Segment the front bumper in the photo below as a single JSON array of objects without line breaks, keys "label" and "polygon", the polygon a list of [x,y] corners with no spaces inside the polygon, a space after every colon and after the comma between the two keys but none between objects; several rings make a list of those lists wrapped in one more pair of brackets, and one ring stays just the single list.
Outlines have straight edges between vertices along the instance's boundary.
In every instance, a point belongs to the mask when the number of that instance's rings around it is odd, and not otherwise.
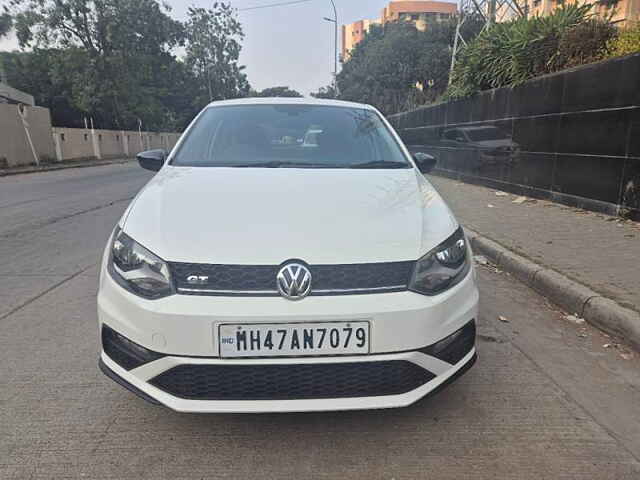
[{"label": "front bumper", "polygon": [[[394,408],[407,406],[430,394],[434,394],[464,374],[475,362],[477,357],[475,348],[472,348],[459,363],[417,388],[405,393],[394,395],[326,399],[264,400],[192,400],[176,397],[161,390],[129,371],[124,370],[114,362],[103,352],[100,361],[100,367],[103,373],[127,389],[149,402],[166,406],[176,411],[198,413],[253,413],[276,412],[300,412],[369,409]],[[415,352],[344,360],[373,361],[405,360],[420,365],[427,363],[426,356]],[[175,358],[167,361],[179,365],[181,359]],[[288,360],[300,362],[301,358]],[[329,358],[320,360],[329,361],[333,360]],[[189,359],[190,364],[196,359]]]},{"label": "front bumper", "polygon": [[475,361],[475,322],[473,321],[436,344],[418,351],[379,355],[229,360],[166,356],[147,351],[104,325],[102,334],[103,348],[99,367],[109,377],[145,400],[180,411],[191,412],[265,412],[370,409],[406,406],[449,383],[467,370]]},{"label": "front bumper", "polygon": [[[428,297],[409,292],[329,297],[310,297],[297,303],[278,298],[235,298],[176,295],[155,301],[141,299],[124,290],[103,270],[98,298],[98,314],[101,330],[108,328],[122,336],[136,352],[133,361],[124,361],[114,349],[103,348],[100,361],[103,372],[120,384],[146,399],[182,412],[272,412],[370,409],[406,406],[439,389],[468,369],[475,360],[475,325],[471,341],[466,343],[464,350],[452,355],[434,348],[473,322],[478,312],[478,294],[473,272],[453,288],[435,297]],[[367,320],[370,324],[370,353],[365,355],[317,357],[221,359],[218,351],[217,326],[222,323],[271,323],[341,321]],[[244,391],[256,394],[247,399],[232,388],[244,382],[246,371],[256,386]],[[282,378],[293,379],[284,386],[272,386]],[[310,388],[310,384],[327,385],[326,391]],[[216,385],[232,386],[222,392]],[[341,380],[331,379],[333,371]],[[304,381],[312,377],[318,381]]]}]

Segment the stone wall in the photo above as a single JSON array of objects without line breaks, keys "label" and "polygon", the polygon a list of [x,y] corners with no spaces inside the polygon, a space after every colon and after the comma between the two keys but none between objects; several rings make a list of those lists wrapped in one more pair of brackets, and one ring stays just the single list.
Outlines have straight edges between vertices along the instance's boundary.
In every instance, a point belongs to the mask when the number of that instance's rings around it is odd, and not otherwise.
[{"label": "stone wall", "polygon": [[435,173],[525,195],[549,199],[570,205],[613,214],[624,212],[640,218],[640,53],[537,78],[515,88],[502,88],[483,92],[473,97],[459,101],[442,103],[391,116],[390,120],[411,150],[433,153],[439,160]]}]

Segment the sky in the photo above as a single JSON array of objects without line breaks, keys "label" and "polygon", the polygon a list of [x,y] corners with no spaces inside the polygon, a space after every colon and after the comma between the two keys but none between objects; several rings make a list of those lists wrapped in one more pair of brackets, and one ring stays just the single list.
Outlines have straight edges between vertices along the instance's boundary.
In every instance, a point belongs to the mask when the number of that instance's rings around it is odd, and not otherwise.
[{"label": "sky", "polygon": [[[322,17],[334,17],[330,0],[312,0],[307,2],[293,5],[244,11],[238,12],[245,34],[240,62],[245,66],[249,81],[253,88],[260,90],[272,86],[288,86],[306,95],[332,82],[334,37],[334,25]],[[339,25],[367,18],[378,18],[389,0],[335,0]],[[184,20],[188,6],[209,7],[214,0],[165,0],[172,8],[171,17]],[[240,9],[283,2],[287,0],[230,0],[233,7]],[[0,41],[0,50],[18,49],[16,38],[10,38]],[[339,28],[338,33],[338,45],[342,42]],[[0,5],[9,1],[0,0]]]}]

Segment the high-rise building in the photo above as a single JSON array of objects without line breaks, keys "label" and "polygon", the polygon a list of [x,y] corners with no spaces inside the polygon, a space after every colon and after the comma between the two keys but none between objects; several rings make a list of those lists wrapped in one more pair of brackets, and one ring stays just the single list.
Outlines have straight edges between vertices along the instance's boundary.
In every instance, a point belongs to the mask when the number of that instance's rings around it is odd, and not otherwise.
[{"label": "high-rise building", "polygon": [[[592,4],[592,12],[595,14],[604,18],[611,18],[612,22],[619,26],[627,25],[628,23],[640,20],[640,0],[602,0],[598,1],[590,0],[517,0],[522,10],[526,12],[528,17],[537,16],[544,16],[549,14],[563,5],[574,3],[583,4],[587,3]],[[496,22],[508,21],[518,17],[514,10],[509,8],[505,5],[500,6],[499,1],[496,10]]]},{"label": "high-rise building", "polygon": [[372,25],[383,24],[396,21],[406,21],[413,22],[419,30],[425,30],[429,22],[442,20],[455,14],[457,10],[456,3],[436,1],[391,1],[382,11],[380,18],[371,20],[360,20],[350,24],[342,26],[342,59],[347,60],[349,56],[349,52],[362,40]]},{"label": "high-rise building", "polygon": [[358,43],[363,40],[365,35],[369,30],[371,26],[381,24],[381,19],[370,20],[364,19],[366,20],[360,20],[347,25],[342,25],[342,44],[341,57],[344,61],[348,59],[349,54]]}]

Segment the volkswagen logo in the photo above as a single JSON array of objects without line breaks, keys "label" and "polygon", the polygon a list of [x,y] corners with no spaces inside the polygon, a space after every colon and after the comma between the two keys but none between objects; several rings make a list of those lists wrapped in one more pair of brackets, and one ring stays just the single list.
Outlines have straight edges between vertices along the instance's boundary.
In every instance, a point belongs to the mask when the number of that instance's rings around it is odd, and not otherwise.
[{"label": "volkswagen logo", "polygon": [[299,300],[307,296],[311,290],[311,274],[308,268],[304,265],[297,263],[290,263],[283,266],[279,271],[277,275],[277,285],[279,293],[285,298],[292,300]]}]

